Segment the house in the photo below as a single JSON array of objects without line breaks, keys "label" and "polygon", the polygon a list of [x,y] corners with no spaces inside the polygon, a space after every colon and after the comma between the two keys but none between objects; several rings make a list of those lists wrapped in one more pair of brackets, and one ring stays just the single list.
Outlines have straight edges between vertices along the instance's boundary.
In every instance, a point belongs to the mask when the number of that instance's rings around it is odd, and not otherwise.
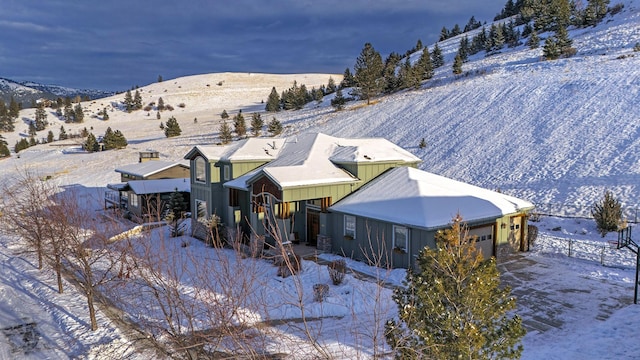
[{"label": "house", "polygon": [[123,209],[125,216],[130,217],[140,222],[145,221],[156,220],[161,216],[166,202],[174,191],[179,191],[187,202],[190,198],[190,172],[188,164],[177,162],[159,161],[156,152],[146,151],[140,153],[139,162],[114,169],[121,177],[121,183],[108,184],[107,188],[112,191],[105,192],[105,208]]},{"label": "house", "polygon": [[[435,232],[448,226],[458,211],[468,220],[473,232],[479,234],[479,246],[486,247],[485,255],[494,255],[509,233],[500,224],[505,221],[518,230],[519,239],[526,235],[526,213],[534,207],[527,202],[424,172],[415,168],[421,160],[409,152],[383,138],[352,139],[335,137],[319,133],[306,133],[283,139],[249,138],[225,147],[195,147],[184,156],[190,161],[192,227],[195,237],[206,239],[209,220],[215,214],[235,234],[247,240],[252,236],[263,237],[269,243],[280,241],[300,241],[323,250],[363,259],[368,255],[359,248],[370,245],[366,241],[367,226],[374,226],[379,235],[375,240],[389,244],[377,247],[383,251],[397,247],[404,260],[394,258],[388,263],[396,267],[410,267],[417,249],[435,245]],[[481,203],[487,210],[495,205],[500,211],[488,211],[482,216],[466,213]],[[384,201],[367,203],[366,198],[374,193],[383,196]],[[455,189],[468,191],[467,195],[453,195]],[[515,204],[508,208],[509,199]],[[424,185],[435,180],[433,186]]]},{"label": "house", "polygon": [[499,257],[517,250],[527,250],[527,213],[533,209],[533,204],[514,197],[413,168],[393,168],[328,209],[333,215],[333,225],[329,234],[333,240],[332,251],[362,260],[375,259],[385,265],[407,268],[414,265],[414,259],[425,246],[435,247],[435,237],[437,232],[450,227],[453,219],[459,215],[467,226],[469,235],[475,238],[476,244],[486,258],[493,256]]}]

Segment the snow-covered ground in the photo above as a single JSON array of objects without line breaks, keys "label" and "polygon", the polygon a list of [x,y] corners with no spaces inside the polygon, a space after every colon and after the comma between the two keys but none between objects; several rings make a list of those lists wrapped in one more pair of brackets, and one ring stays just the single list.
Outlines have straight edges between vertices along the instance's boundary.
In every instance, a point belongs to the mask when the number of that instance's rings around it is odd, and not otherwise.
[{"label": "snow-covered ground", "polygon": [[[275,115],[284,125],[286,135],[315,130],[343,137],[382,136],[423,158],[422,169],[526,199],[536,204],[540,212],[554,215],[541,217],[539,237],[531,251],[502,264],[503,278],[518,297],[518,311],[529,330],[524,340],[524,359],[632,359],[640,356],[638,331],[640,307],[633,304],[635,254],[610,248],[614,233],[602,239],[588,218],[590,206],[608,189],[623,202],[628,219],[633,222],[640,203],[640,54],[632,49],[640,40],[640,5],[637,0],[623,0],[624,11],[596,27],[570,31],[578,52],[573,58],[541,62],[542,49],[531,50],[522,46],[486,58],[480,53],[463,66],[466,76],[453,77],[450,66],[460,38],[454,38],[440,44],[447,62],[421,90],[399,93],[379,99],[374,105],[349,104],[345,110],[337,113],[328,104],[330,97],[301,111],[262,115],[267,122]],[[35,146],[0,162],[1,185],[10,184],[18,172],[28,168],[64,187],[72,187],[95,198],[95,209],[102,208],[102,194],[107,184],[120,181],[115,167],[137,162],[137,151],[152,149],[160,151],[163,160],[179,160],[194,146],[216,143],[221,110],[232,114],[242,108],[247,120],[253,111],[261,111],[273,85],[279,93],[292,86],[294,80],[310,89],[327,83],[330,75],[338,83],[342,76],[324,74],[278,75],[252,74],[208,74],[168,80],[140,88],[144,105],[162,99],[176,109],[157,120],[154,112],[137,111],[129,114],[114,107],[125,94],[82,104],[87,111],[83,125],[69,125],[48,114],[56,138],[62,124],[69,134],[85,127],[99,136],[109,127],[122,131],[130,143],[124,150],[85,154],[74,141]],[[147,358],[127,346],[131,340],[100,311],[98,332],[89,332],[85,298],[67,284],[65,294],[57,294],[50,270],[37,271],[33,257],[8,235],[1,238],[2,275],[0,287],[0,327],[21,326],[0,336],[0,358],[64,359],[69,358]],[[300,279],[309,316],[330,316],[311,322],[319,344],[343,358],[371,356],[373,347],[371,317],[379,314],[381,323],[395,311],[388,287],[374,287],[369,278],[350,276],[339,288],[331,285],[329,298],[319,306],[309,292],[315,283],[329,283],[326,267],[305,261]],[[272,302],[295,302],[276,297],[296,286],[276,276],[274,267],[265,265],[263,283],[274,289]],[[389,272],[349,261],[350,268],[399,285],[404,274],[399,269]],[[300,327],[285,323],[275,328],[288,342],[273,346],[273,351],[289,351],[294,338],[303,339]],[[23,329],[38,331],[39,342],[31,352],[13,352],[12,344],[24,344]],[[26,122],[33,118],[33,110],[23,110],[15,133],[3,134],[11,146],[26,133]],[[166,139],[158,125],[175,115],[183,131],[180,137]],[[292,307],[275,307],[259,316],[271,318],[294,318],[300,314]],[[175,251],[213,252],[195,240]],[[92,117],[107,106],[110,120]],[[368,294],[382,300],[381,307],[372,307]],[[428,145],[423,149],[417,147],[423,137]]]}]

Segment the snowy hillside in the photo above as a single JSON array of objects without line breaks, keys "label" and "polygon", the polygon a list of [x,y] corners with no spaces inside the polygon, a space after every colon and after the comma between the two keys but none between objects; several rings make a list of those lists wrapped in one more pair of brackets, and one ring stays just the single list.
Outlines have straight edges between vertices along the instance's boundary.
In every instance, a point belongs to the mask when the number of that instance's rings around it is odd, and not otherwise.
[{"label": "snowy hillside", "polygon": [[[526,199],[536,204],[541,213],[588,216],[591,205],[609,189],[621,200],[631,221],[640,205],[640,53],[632,50],[640,40],[640,0],[623,0],[624,10],[596,27],[569,31],[578,54],[568,59],[542,61],[542,49],[531,50],[523,45],[489,57],[479,53],[463,65],[463,76],[454,76],[450,68],[460,37],[439,43],[447,61],[422,88],[376,99],[370,107],[359,101],[338,112],[329,106],[331,96],[302,110],[261,115],[266,122],[274,116],[285,125],[285,136],[314,130],[342,137],[385,137],[423,159],[421,169]],[[503,276],[518,297],[518,310],[529,330],[524,340],[524,359],[634,359],[640,354],[637,331],[640,309],[632,304],[635,257],[627,250],[613,250],[610,245],[616,234],[601,238],[591,220],[543,217],[536,246],[516,263],[503,264]],[[327,84],[330,76],[339,84],[342,75],[316,74],[278,75],[251,73],[199,74],[140,87],[144,106],[161,98],[175,110],[162,112],[158,121],[155,111],[122,111],[123,94],[84,103],[85,123],[68,125],[49,112],[50,127],[37,135],[43,139],[51,129],[57,138],[61,125],[70,133],[78,133],[84,127],[101,136],[108,127],[122,131],[129,142],[127,149],[89,154],[81,151],[77,140],[35,146],[0,162],[1,185],[12,183],[15,174],[27,167],[65,187],[72,187],[95,199],[95,211],[101,211],[104,186],[121,180],[114,168],[136,162],[139,150],[158,150],[162,160],[180,160],[193,146],[217,143],[220,114],[224,109],[232,116],[241,109],[246,114],[262,110],[272,87],[282,92],[296,83],[311,88]],[[0,287],[0,326],[29,319],[40,324],[41,345],[26,358],[138,358],[127,347],[127,335],[99,313],[100,330],[88,334],[83,297],[69,286],[66,295],[55,295],[50,273],[37,271],[32,258],[20,252],[14,238],[0,236],[0,253],[4,274]],[[365,321],[374,315],[386,318],[394,313],[388,289],[371,290],[371,283],[353,275],[320,309],[310,300],[308,307],[330,317],[319,323],[318,342],[337,353],[336,358],[370,358],[373,340],[353,330],[365,331],[376,327]],[[34,110],[23,110],[14,133],[2,133],[11,147],[27,133],[27,124],[34,116]],[[182,135],[168,140],[158,126],[174,115],[182,128]],[[310,288],[326,270],[311,262],[305,262],[304,288]],[[293,289],[292,284],[275,279],[275,269],[259,279],[271,289]],[[380,314],[365,305],[374,291],[386,301]],[[379,276],[381,270],[350,262],[350,266],[361,273]],[[186,249],[173,249],[210,257],[198,241]],[[403,272],[383,273],[386,281],[399,285]],[[0,356],[11,357],[6,337],[0,336]],[[285,335],[304,337],[297,328],[277,327]],[[273,346],[275,351],[291,351],[286,340]],[[97,114],[105,108],[110,113],[107,121]],[[570,245],[577,249],[570,258],[566,250]],[[422,150],[418,145],[423,137],[428,145]]]}]

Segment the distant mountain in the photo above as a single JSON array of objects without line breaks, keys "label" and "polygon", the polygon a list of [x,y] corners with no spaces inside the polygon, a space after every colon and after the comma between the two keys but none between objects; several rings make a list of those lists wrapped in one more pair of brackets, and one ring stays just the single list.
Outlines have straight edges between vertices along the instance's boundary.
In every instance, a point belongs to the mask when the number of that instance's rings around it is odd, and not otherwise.
[{"label": "distant mountain", "polygon": [[101,98],[113,95],[115,93],[101,90],[85,89],[77,89],[53,85],[48,85],[31,82],[18,82],[4,78],[0,78],[0,98],[7,104],[12,97],[17,101],[23,104],[23,107],[30,107],[31,102],[40,98],[55,99],[58,97],[73,97],[77,96],[86,97],[93,99]]}]

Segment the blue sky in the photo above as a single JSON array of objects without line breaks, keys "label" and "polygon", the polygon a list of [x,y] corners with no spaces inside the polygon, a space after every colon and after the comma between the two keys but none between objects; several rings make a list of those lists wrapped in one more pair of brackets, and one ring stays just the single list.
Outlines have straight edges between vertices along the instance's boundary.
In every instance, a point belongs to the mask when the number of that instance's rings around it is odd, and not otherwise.
[{"label": "blue sky", "polygon": [[457,22],[462,28],[473,14],[477,20],[490,22],[507,0],[405,0],[315,0],[218,0],[149,1],[129,0],[3,0],[0,13],[0,76],[18,81],[30,81],[79,88],[122,90],[155,82],[160,74],[165,79],[195,74],[222,72],[303,73],[310,72],[343,73],[347,67],[352,68],[365,42],[370,42],[385,58],[391,52],[403,53],[414,46],[419,38],[426,45],[434,44],[443,26],[451,29]]}]

